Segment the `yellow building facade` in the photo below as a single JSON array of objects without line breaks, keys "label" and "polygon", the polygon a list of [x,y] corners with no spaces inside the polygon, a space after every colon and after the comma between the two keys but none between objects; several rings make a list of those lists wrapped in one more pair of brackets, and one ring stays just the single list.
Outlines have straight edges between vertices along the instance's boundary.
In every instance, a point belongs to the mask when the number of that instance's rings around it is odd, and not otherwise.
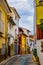
[{"label": "yellow building facade", "polygon": [[21,39],[22,45],[21,43],[22,47],[22,54],[25,54],[26,50],[26,37],[23,33]]},{"label": "yellow building facade", "polygon": [[43,3],[40,1],[42,0],[38,1],[40,0],[36,0],[36,24],[39,25],[40,23],[40,19],[43,19]]},{"label": "yellow building facade", "polygon": [[43,20],[43,0],[35,0],[36,8],[36,38],[37,36],[36,44],[37,52],[40,62],[41,65],[43,65],[43,52],[41,52],[42,46],[41,48],[41,43],[43,40],[42,34],[43,34],[42,30],[40,28],[39,30],[40,21]]},{"label": "yellow building facade", "polygon": [[27,35],[23,33],[21,39],[22,45],[21,43],[22,47],[22,54],[28,54],[28,45],[26,43],[26,39]]},{"label": "yellow building facade", "polygon": [[[9,7],[7,3],[7,1],[1,0],[0,1],[0,59],[3,59],[3,57],[6,58],[4,56],[8,55],[7,54],[7,47],[8,49],[7,45],[8,47],[7,42],[7,38],[8,26],[8,21],[7,16],[9,12],[10,14],[10,10]],[[5,7],[5,8],[4,9],[4,7]]]},{"label": "yellow building facade", "polygon": [[18,50],[18,54],[28,54],[29,50],[28,41],[28,37],[27,39],[28,35],[25,33],[27,32],[24,32],[23,28],[19,28],[19,43]]}]

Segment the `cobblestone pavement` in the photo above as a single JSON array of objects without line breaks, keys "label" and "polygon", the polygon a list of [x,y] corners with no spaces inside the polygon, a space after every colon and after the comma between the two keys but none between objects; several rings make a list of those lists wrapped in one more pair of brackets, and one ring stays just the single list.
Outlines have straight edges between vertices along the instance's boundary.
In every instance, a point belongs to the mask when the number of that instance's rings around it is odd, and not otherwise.
[{"label": "cobblestone pavement", "polygon": [[31,57],[30,58],[28,57],[25,62],[24,65],[36,65],[33,61]]},{"label": "cobblestone pavement", "polygon": [[32,55],[30,54],[26,55],[22,55],[18,57],[14,58],[5,64],[6,65],[36,65],[32,60]]}]

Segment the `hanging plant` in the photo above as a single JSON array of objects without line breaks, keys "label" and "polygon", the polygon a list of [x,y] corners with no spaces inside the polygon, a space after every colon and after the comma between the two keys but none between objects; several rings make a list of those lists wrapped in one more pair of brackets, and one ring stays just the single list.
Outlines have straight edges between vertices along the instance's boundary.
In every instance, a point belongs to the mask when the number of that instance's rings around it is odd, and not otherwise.
[{"label": "hanging plant", "polygon": [[40,23],[39,27],[43,32],[43,19],[40,19]]},{"label": "hanging plant", "polygon": [[37,51],[36,47],[33,51],[33,54],[36,58],[37,56]]}]

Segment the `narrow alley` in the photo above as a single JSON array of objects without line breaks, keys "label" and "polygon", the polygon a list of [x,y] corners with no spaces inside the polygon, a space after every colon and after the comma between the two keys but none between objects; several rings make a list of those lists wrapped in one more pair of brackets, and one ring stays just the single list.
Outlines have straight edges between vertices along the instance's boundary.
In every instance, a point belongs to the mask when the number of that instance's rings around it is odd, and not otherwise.
[{"label": "narrow alley", "polygon": [[43,0],[0,0],[0,65],[43,65]]},{"label": "narrow alley", "polygon": [[9,62],[5,63],[5,65],[37,65],[33,62],[32,57],[32,55],[31,54],[27,55],[29,54],[25,55],[20,55],[16,57],[11,59]]}]

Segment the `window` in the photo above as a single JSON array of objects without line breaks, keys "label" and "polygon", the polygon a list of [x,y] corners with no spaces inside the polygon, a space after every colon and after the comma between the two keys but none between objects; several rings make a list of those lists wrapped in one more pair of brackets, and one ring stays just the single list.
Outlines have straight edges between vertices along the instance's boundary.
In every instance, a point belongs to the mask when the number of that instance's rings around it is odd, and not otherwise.
[{"label": "window", "polygon": [[6,51],[5,44],[2,44],[2,49],[1,54],[4,55],[5,55],[5,49]]},{"label": "window", "polygon": [[9,28],[11,29],[13,26],[10,21],[9,23]]},{"label": "window", "polygon": [[15,15],[15,20],[17,20],[17,15]]},{"label": "window", "polygon": [[15,36],[17,33],[17,29],[15,29]]},{"label": "window", "polygon": [[9,28],[11,29],[13,27],[14,23],[13,18],[11,17],[8,19],[9,23]]},{"label": "window", "polygon": [[15,29],[15,38],[17,34],[17,29]]},{"label": "window", "polygon": [[0,32],[3,33],[4,33],[4,23],[1,19],[0,21]]},{"label": "window", "polygon": [[29,31],[27,31],[27,34],[29,34]]},{"label": "window", "polygon": [[8,37],[8,47],[10,43],[10,37]]},{"label": "window", "polygon": [[0,20],[2,16],[2,14],[1,9],[0,11]]},{"label": "window", "polygon": [[26,42],[28,46],[28,39],[26,39]]}]

